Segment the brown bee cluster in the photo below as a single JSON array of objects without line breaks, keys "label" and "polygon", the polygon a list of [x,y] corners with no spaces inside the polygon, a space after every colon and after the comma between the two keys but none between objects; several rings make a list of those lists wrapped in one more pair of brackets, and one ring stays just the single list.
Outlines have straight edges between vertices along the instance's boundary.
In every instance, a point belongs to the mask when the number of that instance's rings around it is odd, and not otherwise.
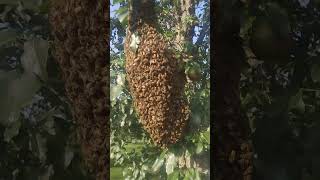
[{"label": "brown bee cluster", "polygon": [[161,147],[166,147],[170,144],[174,144],[181,138],[189,118],[189,107],[186,99],[184,95],[184,86],[186,81],[186,77],[183,70],[179,69],[179,60],[175,57],[173,52],[168,49],[168,45],[163,38],[152,25],[146,23],[142,23],[138,25],[135,33],[138,34],[140,42],[137,51],[131,49],[130,44],[132,43],[131,32],[127,32],[125,45],[126,65],[127,78],[134,101],[134,105],[140,117],[140,121],[155,143]]},{"label": "brown bee cluster", "polygon": [[52,32],[54,40],[54,56],[61,69],[67,95],[71,102],[73,117],[77,125],[77,132],[86,164],[97,180],[104,180],[109,179],[109,112],[109,69],[108,52],[109,42],[108,38],[109,34],[109,6],[108,1],[100,0],[70,0],[68,1],[53,1],[51,5],[49,20],[52,27]]}]

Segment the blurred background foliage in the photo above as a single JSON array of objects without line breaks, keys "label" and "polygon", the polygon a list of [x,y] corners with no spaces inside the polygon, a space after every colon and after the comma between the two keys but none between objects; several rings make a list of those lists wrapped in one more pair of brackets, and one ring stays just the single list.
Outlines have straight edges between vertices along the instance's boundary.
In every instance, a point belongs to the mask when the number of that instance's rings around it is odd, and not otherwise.
[{"label": "blurred background foliage", "polygon": [[247,57],[247,61],[243,63],[241,77],[241,107],[250,124],[255,152],[254,165],[256,171],[254,179],[265,180],[315,180],[320,178],[319,154],[320,136],[319,122],[320,108],[320,55],[320,10],[320,2],[316,0],[302,0],[286,1],[259,0],[257,1],[244,1],[244,10],[238,13],[241,18],[241,36]]},{"label": "blurred background foliage", "polygon": [[[192,113],[188,129],[186,135],[181,142],[171,147],[167,150],[163,150],[155,146],[140,124],[132,103],[132,98],[129,92],[127,83],[125,79],[125,62],[123,45],[126,32],[128,12],[128,1],[124,0],[113,0],[111,3],[111,47],[110,51],[111,63],[110,71],[111,75],[111,103],[112,107],[111,114],[111,150],[110,154],[112,166],[111,171],[111,179],[170,179],[174,180],[179,179],[209,179],[209,165],[210,121],[209,114],[210,110],[209,101],[210,76],[209,43],[209,2],[206,0],[198,0],[193,2],[196,9],[194,16],[186,18],[186,23],[195,25],[193,37],[193,42],[186,43],[181,51],[177,50],[177,55],[181,55],[181,53],[191,54],[190,59],[186,59],[185,71],[188,77],[188,82],[186,86],[185,93],[190,104]],[[169,42],[173,42],[175,35],[174,27],[180,22],[176,22],[175,11],[181,6],[180,1],[176,0],[172,1],[164,0],[156,2],[156,7],[159,23],[159,31]],[[170,44],[172,49],[176,44]]]},{"label": "blurred background foliage", "polygon": [[50,30],[48,22],[48,0],[0,0],[0,155],[0,180],[44,180],[55,179],[59,180],[68,179],[89,179],[83,164],[79,146],[76,141],[76,137],[74,129],[75,125],[72,119],[69,105],[64,93],[64,84],[60,76],[59,69],[52,57]]}]

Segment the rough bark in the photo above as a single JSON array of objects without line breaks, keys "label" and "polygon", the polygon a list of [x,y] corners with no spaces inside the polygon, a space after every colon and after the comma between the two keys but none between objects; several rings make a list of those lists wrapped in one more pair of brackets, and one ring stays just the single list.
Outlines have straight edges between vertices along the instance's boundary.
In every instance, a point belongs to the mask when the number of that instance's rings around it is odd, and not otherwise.
[{"label": "rough bark", "polygon": [[249,139],[249,130],[248,122],[241,118],[240,114],[240,63],[244,55],[241,42],[239,37],[240,25],[240,20],[236,13],[233,13],[240,10],[240,4],[233,4],[231,0],[225,1],[217,0],[212,2],[213,12],[214,32],[212,41],[213,41],[214,54],[213,61],[214,59],[213,67],[216,73],[214,79],[215,83],[214,90],[214,106],[215,110],[214,115],[213,147],[214,175],[216,180],[251,180],[253,167],[252,162],[253,156],[251,143]]},{"label": "rough bark", "polygon": [[184,44],[188,43],[186,42],[191,42],[192,44],[192,40],[194,33],[194,24],[192,23],[188,23],[188,19],[195,16],[195,4],[194,0],[179,0],[180,6],[181,7],[177,7],[177,15],[176,17],[178,18],[177,22],[178,22],[175,28],[177,35],[175,41],[176,47],[181,50]]},{"label": "rough bark", "polygon": [[104,180],[109,179],[109,88],[109,53],[108,55],[109,45],[109,1],[101,0],[61,0],[57,1],[52,1],[49,18],[52,29],[52,34],[54,38],[54,56],[62,71],[63,78],[65,82],[65,87],[66,93],[72,105],[71,109],[73,114],[73,118],[77,125],[77,133],[85,161],[91,173],[95,176],[97,180]]},{"label": "rough bark", "polygon": [[[175,46],[178,50],[182,50],[182,48],[185,44],[190,43],[192,44],[193,40],[194,33],[195,23],[188,23],[188,19],[192,18],[190,17],[195,17],[195,10],[196,2],[193,0],[179,0],[180,5],[177,9],[176,15],[177,19],[176,22],[178,22],[175,27],[175,32],[176,30],[177,34],[175,41]],[[188,52],[183,52],[185,53],[182,57],[186,55],[192,55],[194,60],[196,60],[198,51],[196,49],[198,45],[202,43],[203,39],[208,31],[207,31],[209,28],[209,24],[205,25],[201,31],[199,38],[197,42],[193,47],[192,51]],[[209,171],[209,165],[210,167],[209,161],[207,161],[208,156],[204,156],[207,154],[202,154],[198,156],[196,154],[193,158],[193,160],[196,165],[197,163],[197,167],[204,171]]]}]

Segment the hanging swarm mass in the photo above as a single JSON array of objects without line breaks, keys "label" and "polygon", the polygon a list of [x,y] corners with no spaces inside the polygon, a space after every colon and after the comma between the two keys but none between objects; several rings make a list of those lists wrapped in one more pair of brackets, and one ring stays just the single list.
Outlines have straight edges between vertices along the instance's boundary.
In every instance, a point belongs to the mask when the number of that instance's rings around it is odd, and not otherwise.
[{"label": "hanging swarm mass", "polygon": [[[127,30],[125,45],[126,66],[127,78],[132,96],[134,100],[134,105],[139,115],[140,121],[145,129],[150,135],[153,141],[158,145],[162,147],[166,147],[170,144],[174,144],[181,138],[189,118],[190,110],[186,99],[184,95],[184,87],[186,80],[184,72],[179,66],[180,61],[168,47],[168,45],[160,33],[158,33],[155,27],[156,20],[154,18],[146,20],[142,18],[135,18],[134,31]],[[147,11],[137,11],[141,13],[139,17],[153,17],[146,15]],[[132,21],[133,17],[129,17],[129,29],[132,29]],[[153,8],[140,4],[140,8],[145,9],[151,9]],[[138,45],[135,50],[135,45]]]},{"label": "hanging swarm mass", "polygon": [[73,117],[77,125],[77,132],[86,163],[90,170],[97,180],[102,180],[109,179],[109,132],[108,128],[109,116],[109,63],[107,59],[109,56],[108,51],[109,43],[108,38],[109,32],[108,28],[109,14],[108,1],[102,0],[61,0],[57,1],[52,1],[49,18],[54,39],[54,55],[61,69],[67,95],[71,102]]}]

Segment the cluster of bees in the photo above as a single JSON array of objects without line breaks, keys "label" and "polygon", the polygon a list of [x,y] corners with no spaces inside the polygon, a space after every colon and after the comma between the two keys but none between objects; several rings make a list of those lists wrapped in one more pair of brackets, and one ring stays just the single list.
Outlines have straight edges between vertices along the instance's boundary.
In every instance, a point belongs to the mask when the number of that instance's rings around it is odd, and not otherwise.
[{"label": "cluster of bees", "polygon": [[169,49],[168,51],[168,46],[163,38],[151,24],[143,23],[138,26],[135,33],[138,34],[139,40],[139,45],[137,51],[133,51],[130,48],[132,33],[128,30],[125,43],[126,67],[127,79],[134,101],[134,105],[139,115],[140,121],[145,129],[150,135],[153,141],[160,147],[167,147],[168,145],[176,143],[182,136],[189,118],[190,111],[189,108],[188,103],[184,95],[184,86],[186,82],[186,77],[184,73],[179,67],[179,61]]},{"label": "cluster of bees", "polygon": [[52,26],[54,41],[55,58],[59,64],[65,84],[66,93],[72,105],[73,118],[77,125],[77,131],[79,140],[86,163],[90,171],[95,175],[97,180],[104,180],[109,178],[109,142],[108,137],[110,133],[108,132],[109,122],[109,74],[107,57],[109,56],[106,50],[109,44],[108,39],[108,26],[105,25],[109,18],[109,14],[105,0],[101,5],[100,1],[80,0],[70,0],[62,3],[64,4],[54,3],[50,11],[49,19]]}]

